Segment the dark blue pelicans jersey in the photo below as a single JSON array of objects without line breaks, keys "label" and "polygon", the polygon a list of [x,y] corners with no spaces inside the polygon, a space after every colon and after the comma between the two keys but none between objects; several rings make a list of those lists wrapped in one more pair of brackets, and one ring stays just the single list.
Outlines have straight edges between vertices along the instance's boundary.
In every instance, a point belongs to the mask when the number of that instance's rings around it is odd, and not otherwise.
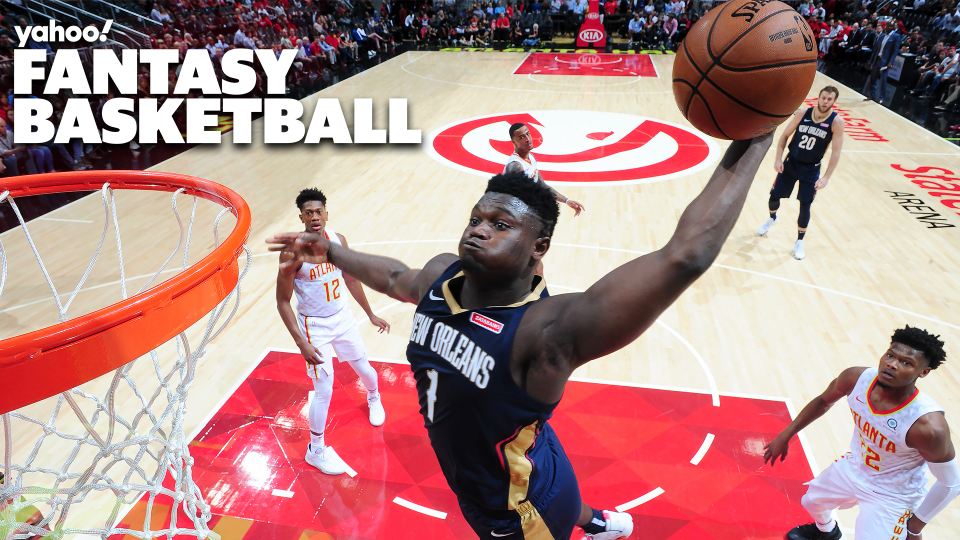
[{"label": "dark blue pelicans jersey", "polygon": [[823,122],[814,122],[812,116],[814,108],[812,107],[807,110],[798,126],[789,146],[789,157],[803,163],[816,164],[820,163],[832,139],[832,124],[837,114],[833,111]]},{"label": "dark blue pelicans jersey", "polygon": [[461,502],[485,510],[500,511],[517,510],[521,503],[552,482],[556,456],[550,444],[544,444],[544,433],[550,429],[546,423],[556,405],[539,403],[518,386],[511,376],[510,361],[514,339],[522,317],[533,302],[548,296],[544,280],[536,276],[533,290],[525,299],[513,305],[463,310],[451,289],[460,292],[464,278],[457,261],[447,269],[420,301],[416,310],[407,355],[416,380],[420,406],[430,440],[448,484]]}]

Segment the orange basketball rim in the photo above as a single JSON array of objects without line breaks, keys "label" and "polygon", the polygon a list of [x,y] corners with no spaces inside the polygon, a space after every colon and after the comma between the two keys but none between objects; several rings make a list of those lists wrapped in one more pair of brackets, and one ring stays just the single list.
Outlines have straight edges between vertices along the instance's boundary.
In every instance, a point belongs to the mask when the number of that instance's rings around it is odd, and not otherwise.
[{"label": "orange basketball rim", "polygon": [[[110,306],[49,327],[0,341],[0,380],[4,382],[0,397],[0,415],[65,391],[114,370],[154,349],[186,329],[216,307],[237,286],[239,275],[238,259],[249,233],[251,217],[248,205],[236,192],[214,182],[178,174],[141,171],[88,171],[64,173],[52,173],[0,179],[0,193],[8,190],[11,197],[78,191],[97,191],[107,181],[111,188],[173,192],[183,188],[185,194],[205,199],[230,209],[237,221],[233,231],[215,250],[185,271],[142,292]],[[43,373],[42,385],[25,384],[37,380],[37,373]]]}]

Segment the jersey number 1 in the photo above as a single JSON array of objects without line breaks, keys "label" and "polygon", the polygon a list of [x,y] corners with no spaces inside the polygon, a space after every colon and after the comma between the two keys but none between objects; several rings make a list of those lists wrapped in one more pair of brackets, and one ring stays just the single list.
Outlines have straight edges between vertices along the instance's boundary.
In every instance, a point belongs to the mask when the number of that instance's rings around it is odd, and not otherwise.
[{"label": "jersey number 1", "polygon": [[[323,284],[325,289],[326,296],[326,300],[328,303],[332,301],[331,298],[331,291],[332,293],[332,299],[335,300],[340,298],[340,294],[338,290],[340,284],[339,279],[336,279],[331,282],[326,282]],[[332,292],[330,287],[331,283],[333,285]]]},{"label": "jersey number 1", "polygon": [[427,408],[427,416],[430,423],[433,423],[435,404],[437,397],[436,393],[438,382],[438,372],[432,369],[427,371],[427,376],[430,380],[430,386],[426,392]]},{"label": "jersey number 1", "polygon": [[817,139],[813,137],[806,135],[802,135],[801,139],[798,145],[801,149],[812,150],[815,145],[816,145]]}]

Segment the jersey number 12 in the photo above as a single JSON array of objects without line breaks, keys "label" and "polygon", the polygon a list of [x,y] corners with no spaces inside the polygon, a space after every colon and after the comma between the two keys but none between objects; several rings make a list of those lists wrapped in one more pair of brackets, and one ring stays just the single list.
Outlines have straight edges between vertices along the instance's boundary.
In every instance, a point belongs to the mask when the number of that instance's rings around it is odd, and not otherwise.
[{"label": "jersey number 12", "polygon": [[[323,283],[326,295],[326,300],[328,303],[332,301],[331,298],[332,293],[332,299],[335,300],[340,298],[340,294],[338,291],[340,284],[339,279],[336,279],[331,282],[327,282]],[[331,289],[331,284],[332,286],[332,292]]]}]

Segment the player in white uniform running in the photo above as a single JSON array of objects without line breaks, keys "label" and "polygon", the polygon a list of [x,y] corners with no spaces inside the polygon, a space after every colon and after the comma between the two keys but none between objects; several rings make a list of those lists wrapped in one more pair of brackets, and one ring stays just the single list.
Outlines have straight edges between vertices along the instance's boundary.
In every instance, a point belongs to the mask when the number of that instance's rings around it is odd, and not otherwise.
[{"label": "player in white uniform running", "polygon": [[[931,397],[916,388],[917,379],[925,377],[945,360],[943,341],[921,329],[908,327],[894,331],[891,345],[881,359],[878,368],[852,367],[843,371],[820,396],[811,401],[790,425],[765,447],[764,460],[773,466],[778,457],[784,461],[790,439],[806,426],[824,414],[836,402],[846,395],[855,425],[851,449],[810,482],[801,502],[816,522],[797,527],[787,533],[786,540],[836,540],[842,536],[833,514],[834,509],[844,509],[859,505],[860,511],[855,527],[855,539],[860,540],[921,540],[921,530],[960,493],[960,469],[943,410]],[[936,483],[927,491],[927,469],[936,477]]]},{"label": "player in white uniform running", "polygon": [[[276,293],[278,308],[281,318],[300,350],[307,363],[307,374],[312,379],[315,391],[308,413],[312,439],[306,453],[305,461],[327,474],[336,475],[346,472],[346,465],[331,447],[325,445],[324,433],[333,386],[333,359],[335,355],[341,362],[346,361],[359,376],[366,390],[371,425],[380,426],[385,422],[385,413],[378,391],[377,371],[369,364],[360,332],[343,292],[344,285],[380,332],[389,332],[390,325],[372,312],[360,282],[326,261],[304,262],[299,266],[284,269],[283,263],[291,256],[281,253]],[[325,235],[330,241],[348,247],[344,236],[326,227],[328,216],[325,197],[321,191],[307,188],[299,194],[296,201],[306,231]],[[298,303],[296,314],[289,303],[295,291]]]},{"label": "player in white uniform running", "polygon": [[[533,146],[533,140],[528,127],[522,123],[514,123],[509,130],[509,134],[514,146],[514,151],[505,166],[503,173],[522,172],[535,182],[544,181],[539,171],[535,157],[531,153]],[[567,205],[575,211],[575,216],[585,209],[582,204],[561,194],[548,185],[558,202]]]}]

